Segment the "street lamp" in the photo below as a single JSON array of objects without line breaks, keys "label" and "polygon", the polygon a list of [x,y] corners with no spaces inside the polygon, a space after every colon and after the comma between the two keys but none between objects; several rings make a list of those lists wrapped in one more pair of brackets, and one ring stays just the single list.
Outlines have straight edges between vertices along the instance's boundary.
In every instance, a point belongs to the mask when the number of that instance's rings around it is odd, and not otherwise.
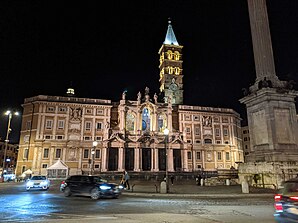
[{"label": "street lamp", "polygon": [[91,164],[91,175],[95,174],[94,173],[94,158],[96,146],[98,145],[98,142],[97,141],[93,141],[93,146],[91,152],[92,157]]},{"label": "street lamp", "polygon": [[12,130],[10,127],[11,123],[11,121],[13,114],[15,115],[19,115],[19,113],[17,112],[12,113],[12,112],[8,110],[8,111],[5,112],[5,115],[8,115],[8,123],[6,136],[5,141],[4,155],[3,159],[2,176],[4,175],[4,172],[6,172],[6,156],[7,150],[9,139],[9,135]]},{"label": "street lamp", "polygon": [[164,131],[165,139],[165,143],[166,157],[166,161],[165,159],[166,163],[166,193],[170,192],[169,191],[169,184],[168,169],[168,147],[167,145],[168,141],[169,129],[165,128]]}]

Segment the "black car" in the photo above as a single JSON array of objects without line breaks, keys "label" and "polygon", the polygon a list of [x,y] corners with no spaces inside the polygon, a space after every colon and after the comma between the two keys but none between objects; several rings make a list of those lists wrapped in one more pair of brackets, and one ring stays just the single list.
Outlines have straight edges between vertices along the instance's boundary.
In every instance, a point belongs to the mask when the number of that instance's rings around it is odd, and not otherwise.
[{"label": "black car", "polygon": [[104,179],[99,176],[77,175],[72,175],[74,176],[69,176],[66,180],[61,183],[60,187],[60,191],[62,191],[66,197],[73,195],[71,194],[78,195],[89,196],[93,199],[96,199],[106,197],[118,198],[118,197],[121,193],[123,188],[120,184],[120,186],[114,183],[109,183]]},{"label": "black car", "polygon": [[294,178],[285,182],[284,183],[282,187],[279,191],[275,196],[275,204],[274,202],[275,211],[274,216],[276,221],[280,223],[287,222],[287,223],[292,222],[298,222],[298,178]]}]

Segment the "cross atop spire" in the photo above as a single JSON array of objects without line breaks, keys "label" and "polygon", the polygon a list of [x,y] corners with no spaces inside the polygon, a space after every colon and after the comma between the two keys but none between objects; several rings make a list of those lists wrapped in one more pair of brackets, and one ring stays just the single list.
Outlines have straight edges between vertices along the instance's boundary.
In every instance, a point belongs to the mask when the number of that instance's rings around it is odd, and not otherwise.
[{"label": "cross atop spire", "polygon": [[168,27],[165,40],[164,43],[165,44],[171,45],[175,45],[179,46],[179,45],[175,36],[171,23],[171,19],[169,17],[168,22]]}]

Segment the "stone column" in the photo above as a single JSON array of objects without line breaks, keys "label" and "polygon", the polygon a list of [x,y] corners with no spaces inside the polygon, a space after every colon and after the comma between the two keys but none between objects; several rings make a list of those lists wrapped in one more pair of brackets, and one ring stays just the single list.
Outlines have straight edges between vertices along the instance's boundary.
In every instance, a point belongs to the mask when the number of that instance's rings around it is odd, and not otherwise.
[{"label": "stone column", "polygon": [[167,148],[168,150],[168,158],[167,156],[168,160],[168,171],[172,172],[174,171],[173,156],[173,149],[169,147]]},{"label": "stone column", "polygon": [[275,73],[275,69],[273,53],[270,33],[268,17],[267,13],[266,0],[248,0],[248,6],[250,22],[252,39],[255,64],[256,72],[257,77],[256,82],[258,82],[266,77],[268,79],[278,79]]},{"label": "stone column", "polygon": [[138,171],[140,171],[140,161],[139,163],[140,157],[140,148],[137,146],[134,150],[134,171],[140,172]]},{"label": "stone column", "polygon": [[118,171],[122,172],[123,170],[124,172],[124,161],[123,163],[124,157],[124,151],[123,147],[119,147],[118,150],[118,158],[119,156],[118,161]]},{"label": "stone column", "polygon": [[183,170],[184,171],[188,170],[188,162],[187,149],[184,148],[182,151],[183,151],[183,158],[184,162],[183,163],[183,168],[182,166]]},{"label": "stone column", "polygon": [[159,151],[157,147],[155,147],[154,150],[154,169],[153,170],[154,172],[158,172],[159,170],[158,162],[159,160],[158,151]]},{"label": "stone column", "polygon": [[103,146],[101,152],[102,150],[101,159],[101,170],[102,172],[106,172],[107,170],[107,147],[105,146]]}]

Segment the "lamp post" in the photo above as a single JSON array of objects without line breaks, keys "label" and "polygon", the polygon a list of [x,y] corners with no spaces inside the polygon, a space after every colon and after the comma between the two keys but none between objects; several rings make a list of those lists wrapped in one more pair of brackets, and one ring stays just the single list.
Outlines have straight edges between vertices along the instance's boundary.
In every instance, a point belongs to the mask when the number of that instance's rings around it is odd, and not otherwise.
[{"label": "lamp post", "polygon": [[164,130],[165,139],[165,143],[166,157],[165,164],[166,162],[166,193],[170,192],[169,191],[169,184],[168,169],[168,145],[167,147],[168,139],[169,131],[166,127]]},{"label": "lamp post", "polygon": [[5,141],[4,155],[3,160],[2,177],[4,174],[5,171],[6,173],[6,156],[7,150],[9,139],[9,135],[12,129],[10,128],[11,122],[11,121],[13,114],[15,115],[19,115],[19,113],[17,112],[12,113],[12,112],[8,110],[8,111],[5,112],[5,115],[8,115],[8,123],[6,136]]},{"label": "lamp post", "polygon": [[91,152],[92,157],[91,164],[91,175],[95,174],[94,173],[94,158],[96,146],[98,145],[98,142],[97,141],[93,141],[93,146]]}]

